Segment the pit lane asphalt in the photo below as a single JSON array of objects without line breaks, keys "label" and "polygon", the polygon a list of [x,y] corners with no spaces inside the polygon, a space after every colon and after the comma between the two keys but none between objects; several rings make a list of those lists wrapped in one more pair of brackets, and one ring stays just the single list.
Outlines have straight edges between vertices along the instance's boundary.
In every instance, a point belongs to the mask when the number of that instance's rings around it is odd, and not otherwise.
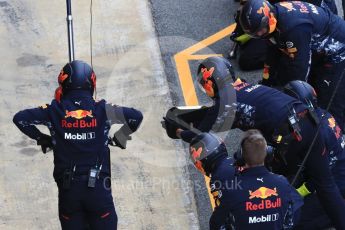
[{"label": "pit lane asphalt", "polygon": [[[182,107],[185,103],[181,89],[175,63],[173,58],[175,54],[208,37],[214,34],[228,26],[234,22],[233,16],[237,9],[239,4],[231,0],[202,0],[204,1],[192,0],[187,1],[181,0],[151,0],[151,8],[157,36],[158,38],[164,64],[165,73],[167,77],[173,105]],[[198,213],[200,229],[208,229],[208,221],[212,211],[210,203],[210,199],[205,186],[198,186],[201,184],[205,184],[204,179],[194,168],[191,164],[188,168],[190,178],[194,181],[194,190]],[[226,56],[232,43],[228,37],[224,38],[197,53],[204,54],[218,53]],[[221,134],[227,145],[229,151],[234,152],[238,147],[240,131],[233,130],[228,133]],[[261,71],[245,72],[240,71],[236,61],[231,61],[238,75],[250,82],[256,82],[259,80]],[[199,104],[206,104],[210,100],[196,88]],[[200,60],[196,61],[189,61],[192,76],[194,76]]]}]

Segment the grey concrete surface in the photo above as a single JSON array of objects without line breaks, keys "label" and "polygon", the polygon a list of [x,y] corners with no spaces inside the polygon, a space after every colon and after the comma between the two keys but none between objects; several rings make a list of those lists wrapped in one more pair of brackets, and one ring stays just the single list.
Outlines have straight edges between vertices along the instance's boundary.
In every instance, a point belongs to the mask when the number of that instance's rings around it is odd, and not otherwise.
[{"label": "grey concrete surface", "polygon": [[[113,195],[119,218],[119,229],[207,229],[207,223],[211,210],[203,179],[191,165],[181,143],[169,140],[161,128],[159,121],[169,106],[184,104],[172,56],[178,52],[215,33],[233,22],[232,15],[237,6],[232,0],[188,0],[152,0],[148,1],[136,0],[94,1],[93,61],[98,80],[97,98],[105,98],[116,104],[131,106],[141,109],[145,117],[142,126],[129,143],[127,150],[111,149],[112,155]],[[67,47],[65,13],[65,1],[59,0],[45,1],[1,0],[0,5],[0,55],[1,61],[0,106],[0,147],[1,151],[0,166],[0,229],[60,229],[57,214],[57,190],[52,178],[53,160],[51,153],[43,155],[35,143],[22,135],[12,124],[12,117],[18,110],[43,104],[49,102],[57,85],[57,75],[62,67],[67,61]],[[89,61],[89,1],[73,0],[73,9],[76,47],[76,58]],[[200,53],[226,53],[231,42],[226,38]],[[237,148],[239,132],[235,130],[229,133],[222,134],[231,151]],[[250,81],[255,81],[261,76],[260,71],[238,74]],[[200,103],[207,103],[207,98],[198,92]],[[198,61],[190,61],[191,67],[194,74]]]},{"label": "grey concrete surface", "polygon": [[[136,107],[144,112],[144,121],[138,132],[133,135],[133,140],[129,142],[127,150],[111,149],[113,181],[112,185],[114,199],[119,220],[119,229],[198,229],[199,224],[194,199],[194,192],[191,188],[188,167],[188,162],[179,142],[173,142],[167,138],[159,122],[165,111],[171,104],[170,96],[153,27],[151,13],[146,1],[138,0],[94,1],[94,15],[93,48],[95,56],[93,60],[94,68],[98,78],[97,98],[105,98],[116,104]],[[0,2],[0,39],[1,77],[0,92],[1,96],[0,127],[1,147],[0,170],[0,229],[60,229],[57,213],[57,189],[52,177],[53,158],[51,153],[42,154],[35,142],[23,136],[12,123],[12,116],[18,111],[25,108],[38,106],[50,102],[57,84],[57,76],[61,68],[68,61],[65,14],[65,1],[58,0],[46,1],[4,0]],[[74,0],[72,5],[74,20],[76,58],[89,61],[89,1]]]}]

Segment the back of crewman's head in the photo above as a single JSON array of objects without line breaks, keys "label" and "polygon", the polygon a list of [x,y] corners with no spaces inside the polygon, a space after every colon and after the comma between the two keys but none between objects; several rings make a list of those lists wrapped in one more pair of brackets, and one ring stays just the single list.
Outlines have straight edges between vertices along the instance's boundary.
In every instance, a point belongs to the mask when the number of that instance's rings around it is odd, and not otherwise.
[{"label": "back of crewman's head", "polygon": [[259,130],[252,129],[245,132],[244,132],[241,143],[243,158],[247,166],[252,167],[257,166],[264,165],[265,160],[267,153],[267,144],[265,139]]}]

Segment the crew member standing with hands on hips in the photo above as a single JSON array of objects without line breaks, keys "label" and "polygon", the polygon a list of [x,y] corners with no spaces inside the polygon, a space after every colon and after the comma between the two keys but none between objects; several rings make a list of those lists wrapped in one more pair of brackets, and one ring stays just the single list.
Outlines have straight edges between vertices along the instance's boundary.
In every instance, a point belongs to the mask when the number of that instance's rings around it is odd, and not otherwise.
[{"label": "crew member standing with hands on hips", "polygon": [[[56,91],[54,100],[49,104],[36,108],[23,110],[14,115],[13,121],[24,134],[37,141],[37,145],[41,146],[44,154],[48,148],[52,148],[54,153],[54,178],[57,184],[59,193],[59,218],[63,230],[73,230],[84,229],[88,225],[91,229],[104,230],[112,230],[117,229],[117,217],[110,188],[110,151],[107,144],[116,145],[122,149],[126,148],[126,142],[130,139],[130,135],[138,129],[142,121],[143,117],[140,111],[130,108],[109,104],[105,100],[95,101],[93,97],[96,85],[96,76],[92,68],[83,61],[72,61],[64,66],[58,78],[59,87]],[[111,140],[107,137],[112,124],[123,124]],[[44,125],[48,127],[50,135],[42,134],[35,125]]]}]

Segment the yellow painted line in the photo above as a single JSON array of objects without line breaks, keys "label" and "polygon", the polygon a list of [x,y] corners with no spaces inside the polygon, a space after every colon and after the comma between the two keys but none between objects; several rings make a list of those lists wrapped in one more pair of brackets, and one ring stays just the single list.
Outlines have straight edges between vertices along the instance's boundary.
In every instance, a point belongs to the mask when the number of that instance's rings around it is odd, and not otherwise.
[{"label": "yellow painted line", "polygon": [[190,106],[194,105],[198,105],[198,101],[194,87],[191,73],[188,60],[188,55],[182,54],[184,53],[179,53],[174,56],[177,72],[178,74],[181,87],[185,102],[185,104]]},{"label": "yellow painted line", "polygon": [[[193,53],[199,51],[228,36],[232,33],[235,28],[236,24],[232,24],[224,29],[188,48],[178,53],[174,57],[176,67],[179,78],[180,83],[186,106],[191,106],[198,105],[198,100],[197,98],[192,76],[190,69],[189,62],[191,60],[202,60],[212,56],[223,56],[220,54],[214,54],[198,55]],[[211,205],[214,210],[215,205],[214,200],[210,191],[209,183],[210,179],[205,176],[205,181],[209,196]]]},{"label": "yellow painted line", "polygon": [[220,57],[224,55],[220,54],[211,54],[209,55],[190,55],[188,56],[188,60],[202,60],[207,58],[216,56],[220,56]]},{"label": "yellow painted line", "polygon": [[203,49],[220,40],[228,36],[232,33],[236,26],[236,24],[233,24],[229,26],[218,32],[213,35],[210,36],[194,45],[182,51],[183,52],[188,54],[192,54]]}]

